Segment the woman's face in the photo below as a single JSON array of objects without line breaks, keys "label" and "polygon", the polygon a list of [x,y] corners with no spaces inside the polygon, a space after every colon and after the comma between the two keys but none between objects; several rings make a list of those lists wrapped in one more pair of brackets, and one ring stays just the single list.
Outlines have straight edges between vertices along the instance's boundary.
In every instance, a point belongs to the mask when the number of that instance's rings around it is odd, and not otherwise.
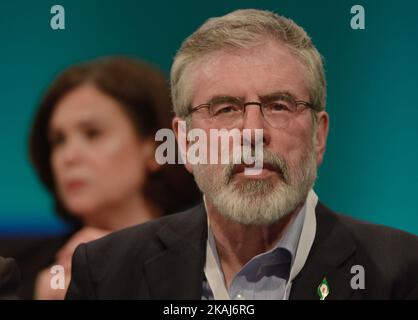
[{"label": "woman's face", "polygon": [[103,209],[119,205],[125,201],[130,201],[139,195],[146,178],[147,162],[154,157],[153,150],[153,142],[140,139],[132,123],[118,101],[107,95],[92,85],[83,85],[66,94],[57,104],[51,117],[49,125],[49,139],[51,147],[51,161],[55,184],[59,197],[69,211],[78,216],[84,216],[90,213],[96,213]]}]

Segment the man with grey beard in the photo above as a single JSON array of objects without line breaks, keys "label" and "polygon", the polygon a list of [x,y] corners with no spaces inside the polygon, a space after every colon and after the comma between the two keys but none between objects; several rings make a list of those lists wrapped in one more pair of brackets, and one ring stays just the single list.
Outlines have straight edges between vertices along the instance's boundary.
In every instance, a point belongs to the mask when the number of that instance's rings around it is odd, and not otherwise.
[{"label": "man with grey beard", "polygon": [[[320,202],[313,189],[318,167],[323,161],[329,127],[329,117],[326,111],[326,84],[321,56],[304,30],[291,20],[267,11],[247,9],[235,11],[224,16],[210,19],[184,41],[175,58],[171,71],[171,83],[174,111],[173,130],[179,138],[181,121],[187,122],[187,130],[200,129],[209,137],[211,130],[249,130],[254,132],[247,144],[251,151],[262,150],[262,168],[256,173],[246,161],[223,163],[195,163],[185,160],[185,166],[193,175],[203,194],[202,204],[187,211],[124,230],[79,247],[73,257],[72,277],[67,299],[284,299],[397,299],[418,298],[418,237],[385,227],[365,223],[334,213]],[[208,153],[219,152],[214,146],[220,141],[209,141]],[[195,142],[189,140],[181,152],[186,155]],[[262,130],[262,139],[256,139],[255,130]],[[226,149],[233,157],[236,145]]]}]

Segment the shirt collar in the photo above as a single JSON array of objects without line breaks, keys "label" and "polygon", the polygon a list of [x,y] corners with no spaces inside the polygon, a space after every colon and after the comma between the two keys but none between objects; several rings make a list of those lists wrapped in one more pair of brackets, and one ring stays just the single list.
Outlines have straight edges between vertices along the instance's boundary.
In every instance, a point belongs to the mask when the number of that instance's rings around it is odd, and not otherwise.
[{"label": "shirt collar", "polygon": [[[284,249],[290,253],[291,257],[291,265],[294,262],[299,241],[304,224],[306,213],[308,206],[308,202],[313,200],[309,200],[315,198],[308,196],[304,203],[304,204],[297,214],[294,220],[287,226],[283,235],[273,248],[266,252],[260,254],[254,257],[249,261],[256,259],[261,256],[267,255],[278,251],[276,250]],[[214,238],[208,218],[208,241],[214,253],[218,266],[220,266],[219,256],[218,255]],[[207,207],[206,202],[205,195],[203,195],[203,200],[205,208],[207,215]],[[312,189],[308,192],[315,194],[315,193]]]}]

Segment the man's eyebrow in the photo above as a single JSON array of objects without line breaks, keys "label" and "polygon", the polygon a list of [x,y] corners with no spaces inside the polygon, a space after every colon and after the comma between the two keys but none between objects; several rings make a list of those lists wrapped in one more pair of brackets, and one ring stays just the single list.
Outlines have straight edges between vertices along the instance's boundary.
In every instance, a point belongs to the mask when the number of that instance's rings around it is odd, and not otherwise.
[{"label": "man's eyebrow", "polygon": [[297,100],[294,94],[289,91],[285,90],[283,91],[277,91],[270,93],[266,95],[260,96],[260,100],[263,101],[271,101],[276,99],[285,97],[295,99],[293,100]]},{"label": "man's eyebrow", "polygon": [[[207,102],[200,104],[213,104],[229,102],[235,102],[239,101],[243,102],[245,99],[242,97],[238,97],[226,95],[214,95]],[[276,99],[285,97],[292,98],[296,100],[295,95],[289,91],[285,90],[281,91],[275,91],[266,95],[260,96],[260,101],[271,101]]]},{"label": "man's eyebrow", "polygon": [[232,102],[243,101],[243,99],[239,97],[237,97],[226,95],[215,95],[210,98],[208,102],[204,103],[207,104],[215,104],[227,102]]}]

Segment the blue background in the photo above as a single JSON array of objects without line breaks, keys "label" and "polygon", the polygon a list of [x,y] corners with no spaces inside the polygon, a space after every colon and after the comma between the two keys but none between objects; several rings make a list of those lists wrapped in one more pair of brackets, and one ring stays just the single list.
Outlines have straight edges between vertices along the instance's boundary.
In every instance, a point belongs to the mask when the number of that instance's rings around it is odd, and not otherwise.
[{"label": "blue background", "polygon": [[[358,218],[395,227],[418,234],[418,205],[417,201],[418,161],[418,80],[418,3],[414,1],[373,0],[369,1],[296,0],[252,1],[248,0],[182,1],[156,1],[148,2],[123,0],[117,1],[92,0],[86,1],[9,1],[0,2],[0,126],[1,130],[0,143],[0,233],[53,233],[63,231],[63,226],[54,215],[49,196],[40,184],[29,163],[27,153],[28,132],[37,104],[51,81],[60,71],[72,64],[105,55],[121,54],[142,58],[161,66],[168,75],[173,56],[183,40],[209,17],[222,15],[234,9],[251,7],[273,10],[280,14],[290,17],[307,30],[325,59],[328,84],[328,100],[327,107],[331,120],[331,127],[325,159],[316,188],[321,200],[333,209]],[[66,30],[55,31],[50,28],[50,8],[55,4],[64,5],[66,15]],[[357,3],[363,5],[366,12],[366,30],[352,30],[350,26],[350,8]]]}]

